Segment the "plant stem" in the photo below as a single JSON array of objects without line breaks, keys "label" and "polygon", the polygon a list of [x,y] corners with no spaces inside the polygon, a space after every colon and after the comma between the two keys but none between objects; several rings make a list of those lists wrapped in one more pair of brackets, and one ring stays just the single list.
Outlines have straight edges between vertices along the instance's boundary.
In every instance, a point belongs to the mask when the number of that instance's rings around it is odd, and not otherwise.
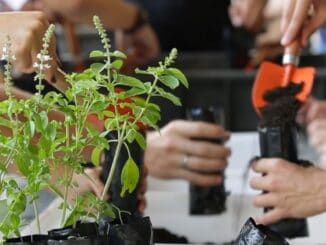
[{"label": "plant stem", "polygon": [[116,167],[118,160],[120,154],[121,148],[123,144],[122,140],[119,140],[117,146],[114,156],[114,157],[110,170],[109,175],[106,181],[104,189],[101,196],[101,200],[104,201],[104,198],[109,189],[109,188],[111,184]]},{"label": "plant stem", "polygon": [[65,222],[67,209],[67,204],[69,188],[71,184],[73,174],[73,170],[72,169],[70,173],[67,173],[68,171],[66,166],[65,172],[66,180],[68,179],[68,180],[65,186],[64,198],[63,209],[61,223],[61,227],[63,227]]},{"label": "plant stem", "polygon": [[110,170],[109,175],[106,181],[104,189],[101,196],[101,200],[104,201],[104,198],[109,189],[109,188],[111,184],[116,167],[121,150],[121,148],[124,142],[123,137],[127,123],[127,121],[125,121],[122,128],[121,137],[118,137],[118,141],[116,151],[115,149],[114,157]]},{"label": "plant stem", "polygon": [[[158,81],[158,77],[154,75],[155,77],[155,78],[151,87],[148,92],[148,95],[145,102],[145,106],[147,107],[148,104],[152,96],[152,93],[154,89],[155,88]],[[133,126],[134,125],[138,122],[143,115],[147,108],[143,108],[142,107],[142,111],[139,114],[135,119],[131,125]]]},{"label": "plant stem", "polygon": [[34,199],[32,203],[33,205],[34,213],[36,220],[37,225],[38,233],[41,234],[41,230],[40,223],[39,215],[37,207],[36,202]]}]

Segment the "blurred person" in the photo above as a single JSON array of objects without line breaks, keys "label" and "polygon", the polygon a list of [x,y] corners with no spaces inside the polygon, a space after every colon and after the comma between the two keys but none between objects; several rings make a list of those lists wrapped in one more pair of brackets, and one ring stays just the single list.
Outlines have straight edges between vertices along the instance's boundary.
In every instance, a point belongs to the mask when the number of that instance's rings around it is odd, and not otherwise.
[{"label": "blurred person", "polygon": [[[27,0],[19,2],[25,3],[21,5],[21,10],[39,10],[47,14],[48,18],[52,21],[58,21],[64,24],[68,22],[76,24],[92,24],[92,19],[94,15],[99,15],[104,26],[111,30],[121,29],[134,36],[131,48],[137,51],[137,58],[141,64],[147,63],[158,56],[160,48],[158,40],[155,33],[149,24],[148,24],[146,12],[142,9],[135,5],[122,0],[94,0],[90,1],[86,0],[72,0],[60,2],[60,4],[55,0],[36,0],[30,1]],[[9,11],[12,4],[6,4],[7,1],[2,0],[2,10]],[[14,2],[16,0],[10,0]]]},{"label": "blurred person", "polygon": [[268,0],[232,0],[229,9],[229,13],[231,20],[232,24],[236,27],[243,27],[250,31],[257,32],[262,28],[262,24],[264,19],[264,11],[268,2]]},{"label": "blurred person", "polygon": [[282,19],[282,23],[281,27],[284,34],[281,41],[282,45],[287,45],[300,36],[300,39],[302,46],[306,46],[308,42],[309,38],[313,32],[326,23],[326,0],[303,0],[299,1],[293,0],[287,0],[284,5]]},{"label": "blurred person", "polygon": [[[49,25],[46,16],[41,12],[4,12],[0,13],[0,42],[1,52],[0,59],[3,54],[4,49],[8,36],[10,39],[12,55],[16,58],[13,61],[13,67],[22,72],[29,73],[34,71],[36,67],[33,67],[34,62],[38,62],[36,56],[42,48],[42,38]],[[86,174],[90,177],[84,176],[77,176],[73,177],[81,184],[75,191],[78,193],[82,193],[87,191],[91,191],[98,195],[104,189],[104,185],[100,181],[98,174],[99,169],[92,169],[86,170]],[[48,81],[53,82],[52,77],[57,66],[55,59],[51,59],[51,68],[46,73],[46,77]],[[23,99],[29,97],[29,93],[15,88],[13,92],[16,97]],[[54,37],[48,51],[52,57],[56,57],[55,42]],[[6,97],[3,86],[3,77],[0,76],[0,96],[1,100],[5,99]],[[53,180],[61,176],[63,171],[52,172],[54,176]],[[54,115],[57,120],[60,115]],[[1,130],[3,134],[3,127]],[[16,171],[14,168],[12,171]],[[72,192],[71,195],[75,195]]]},{"label": "blurred person", "polygon": [[[202,186],[213,186],[219,184],[224,179],[216,173],[225,169],[227,165],[227,159],[230,154],[230,149],[222,145],[219,145],[204,141],[193,140],[193,138],[202,138],[213,139],[220,138],[226,141],[229,137],[229,133],[223,127],[208,123],[200,122],[191,122],[177,119],[181,116],[183,108],[172,108],[168,105],[162,106],[163,114],[167,114],[169,118],[163,118],[161,124],[163,127],[160,132],[147,132],[146,139],[147,143],[147,147],[144,154],[144,162],[148,169],[150,175],[165,179],[183,179]],[[229,1],[203,0],[205,1],[185,0],[178,1],[172,0],[160,0],[156,1],[146,0],[133,0],[132,2],[140,6],[148,12],[148,18],[150,23],[158,35],[162,51],[166,52],[175,47],[181,52],[186,51],[223,51],[225,48],[225,33],[230,26],[227,12]],[[135,34],[118,31],[116,34],[116,44],[118,48],[123,50],[130,54],[134,52],[130,47],[131,42],[135,38]],[[138,61],[133,59],[137,66]]]},{"label": "blurred person", "polygon": [[[254,204],[258,207],[273,207],[272,210],[257,218],[258,223],[270,224],[285,218],[303,218],[322,213],[326,211],[326,177],[326,171],[316,167],[303,168],[285,160],[275,158],[273,159],[262,159],[254,163],[252,167],[254,171],[262,175],[252,178],[250,182],[252,189],[269,192],[254,197]],[[283,35],[281,43],[286,46],[299,37],[302,46],[306,45],[310,36],[316,29],[325,24],[326,18],[326,1],[322,0],[305,0],[299,1],[293,0],[288,0],[284,6],[282,20],[282,27]],[[299,121],[307,123],[309,139],[312,144],[321,155],[325,155],[326,105],[325,101],[310,101],[303,110],[303,115],[299,115]],[[326,166],[325,157],[320,157],[320,166]]]}]

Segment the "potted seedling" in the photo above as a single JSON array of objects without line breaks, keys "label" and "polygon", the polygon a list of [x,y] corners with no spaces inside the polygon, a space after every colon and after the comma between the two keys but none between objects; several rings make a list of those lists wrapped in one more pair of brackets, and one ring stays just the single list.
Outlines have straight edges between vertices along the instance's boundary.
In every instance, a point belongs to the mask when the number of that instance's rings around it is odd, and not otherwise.
[{"label": "potted seedling", "polygon": [[[297,114],[302,104],[295,96],[303,90],[303,84],[289,83],[289,85],[285,87],[278,87],[272,90],[268,91],[264,94],[264,100],[268,103],[265,107],[260,108],[261,116],[260,124],[258,129],[261,153],[261,157],[268,158],[276,157],[285,159],[295,164],[307,167],[311,166],[310,162],[298,159],[297,147],[298,131],[298,126],[296,122]],[[308,235],[308,228],[306,219],[285,219],[270,226],[270,228],[288,238],[303,237]],[[270,208],[266,208],[264,211],[270,210]]]},{"label": "potted seedling", "polygon": [[[100,36],[104,49],[90,52],[90,57],[100,60],[81,73],[64,74],[69,87],[64,93],[51,92],[42,95],[44,74],[50,59],[47,51],[54,28],[50,26],[43,40],[43,48],[38,56],[36,81],[37,93],[25,100],[16,99],[11,93],[11,68],[10,39],[4,49],[6,62],[5,69],[5,90],[8,98],[0,103],[0,124],[2,131],[0,138],[1,159],[0,178],[1,193],[6,194],[6,198],[0,201],[0,230],[7,243],[70,243],[81,242],[85,243],[136,244],[152,244],[151,224],[149,218],[136,217],[121,209],[113,203],[106,200],[107,192],[113,199],[117,191],[121,197],[131,193],[136,189],[140,174],[139,165],[134,160],[130,148],[130,144],[136,143],[144,150],[145,140],[140,128],[149,127],[158,130],[157,124],[160,119],[160,107],[152,102],[152,98],[159,96],[167,99],[179,106],[181,101],[171,93],[165,90],[162,86],[174,89],[181,85],[188,86],[187,80],[181,71],[171,67],[177,55],[177,51],[173,49],[168,57],[156,67],[150,67],[145,70],[136,69],[136,72],[153,80],[144,82],[134,77],[119,74],[125,55],[119,51],[111,51],[111,46],[107,34],[98,17],[94,17],[94,24]],[[21,215],[29,201],[33,204],[39,230],[41,230],[36,203],[40,190],[48,188],[62,198],[61,210],[62,208],[61,228],[49,232],[48,236],[37,236],[19,237],[22,224]],[[86,175],[83,165],[86,161],[83,155],[91,150],[91,162],[96,166],[100,165],[103,151],[110,152],[112,157],[103,192],[99,198],[91,193],[76,196],[72,203],[68,202],[69,193],[75,190],[78,183],[74,182],[74,175]],[[27,181],[26,187],[19,187],[15,179],[5,174],[11,169],[16,169]],[[113,181],[117,176],[121,184],[119,189],[111,189]],[[54,172],[61,173],[61,177],[54,179]],[[13,240],[7,238],[18,236]],[[126,160],[122,163],[122,155]]]}]

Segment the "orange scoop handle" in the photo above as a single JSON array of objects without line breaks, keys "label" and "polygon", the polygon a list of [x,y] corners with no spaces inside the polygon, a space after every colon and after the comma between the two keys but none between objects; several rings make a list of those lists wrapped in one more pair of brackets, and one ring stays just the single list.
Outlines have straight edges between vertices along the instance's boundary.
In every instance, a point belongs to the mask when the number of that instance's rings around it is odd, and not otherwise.
[{"label": "orange scoop handle", "polygon": [[299,40],[297,39],[292,42],[292,43],[285,47],[284,54],[288,54],[299,57],[301,52],[301,45]]}]

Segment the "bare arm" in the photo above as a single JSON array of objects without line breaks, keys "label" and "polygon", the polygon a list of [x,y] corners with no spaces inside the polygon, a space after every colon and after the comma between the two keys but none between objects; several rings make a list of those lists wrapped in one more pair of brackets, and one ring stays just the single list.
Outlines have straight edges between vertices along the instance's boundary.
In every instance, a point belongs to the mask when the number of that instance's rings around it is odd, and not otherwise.
[{"label": "bare arm", "polygon": [[133,24],[136,18],[137,14],[137,7],[134,5],[121,0],[76,0],[60,1],[59,5],[57,0],[42,0],[50,10],[78,23],[84,23],[88,24],[92,23],[92,17],[97,14],[101,19],[105,26],[111,29],[121,28],[126,29],[130,28]]}]

